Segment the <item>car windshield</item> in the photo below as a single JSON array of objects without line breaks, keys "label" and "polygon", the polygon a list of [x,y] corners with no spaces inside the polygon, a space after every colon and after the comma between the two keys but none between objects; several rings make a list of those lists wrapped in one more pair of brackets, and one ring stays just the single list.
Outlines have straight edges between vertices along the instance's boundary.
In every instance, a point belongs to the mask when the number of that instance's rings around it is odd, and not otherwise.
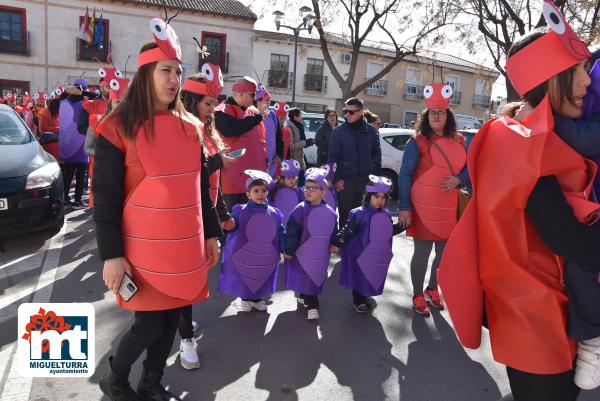
[{"label": "car windshield", "polygon": [[29,143],[33,141],[33,138],[30,132],[26,126],[13,110],[0,110],[0,145],[16,145]]}]

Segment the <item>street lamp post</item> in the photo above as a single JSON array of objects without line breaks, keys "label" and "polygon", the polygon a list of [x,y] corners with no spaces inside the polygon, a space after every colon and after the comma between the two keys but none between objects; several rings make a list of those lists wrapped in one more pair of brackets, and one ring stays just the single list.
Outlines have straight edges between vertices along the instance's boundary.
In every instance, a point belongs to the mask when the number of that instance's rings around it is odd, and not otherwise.
[{"label": "street lamp post", "polygon": [[279,31],[281,27],[291,29],[294,35],[294,66],[293,71],[292,94],[291,107],[295,106],[297,63],[297,55],[298,39],[300,31],[305,30],[310,34],[312,30],[315,18],[312,14],[312,9],[306,6],[302,6],[299,10],[302,21],[298,26],[283,25],[284,13],[280,11],[273,12],[274,21],[277,29]]}]

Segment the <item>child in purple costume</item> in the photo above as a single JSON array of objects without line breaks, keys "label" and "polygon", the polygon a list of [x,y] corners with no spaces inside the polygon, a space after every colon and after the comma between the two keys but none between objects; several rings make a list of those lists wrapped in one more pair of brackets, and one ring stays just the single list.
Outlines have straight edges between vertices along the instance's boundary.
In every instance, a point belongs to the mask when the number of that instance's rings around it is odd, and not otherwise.
[{"label": "child in purple costume", "polygon": [[388,178],[370,175],[371,183],[366,186],[362,207],[354,208],[349,214],[348,221],[338,234],[338,240],[342,245],[342,268],[340,278],[340,285],[352,289],[354,308],[357,313],[368,313],[367,297],[382,294],[389,265],[393,256],[392,251],[392,238],[405,230],[398,223],[392,224],[391,213],[385,207],[393,184]]},{"label": "child in purple costume", "polygon": [[322,291],[329,264],[329,254],[339,252],[337,240],[337,213],[323,201],[327,185],[325,170],[316,168],[307,170],[304,191],[305,201],[299,204],[292,212],[287,224],[286,237],[286,245],[284,254],[286,271],[286,288],[299,292],[298,302],[307,308],[307,320],[314,320],[319,318],[318,308],[319,304],[318,296]]},{"label": "child in purple costume", "polygon": [[249,200],[245,205],[238,204],[233,207],[231,214],[236,226],[227,236],[223,251],[222,264],[219,283],[219,291],[241,298],[241,307],[242,311],[248,312],[254,309],[261,311],[267,310],[267,305],[263,299],[275,291],[281,250],[285,243],[285,232],[284,227],[281,223],[281,212],[267,204],[268,188],[271,178],[267,173],[256,170],[246,170],[245,173],[251,177],[246,180],[246,194]]},{"label": "child in purple costume", "polygon": [[269,204],[279,210],[283,214],[282,223],[286,227],[291,211],[301,202],[304,201],[304,192],[297,186],[298,178],[300,171],[300,164],[295,159],[281,161],[281,172],[278,180],[270,183],[269,190]]}]

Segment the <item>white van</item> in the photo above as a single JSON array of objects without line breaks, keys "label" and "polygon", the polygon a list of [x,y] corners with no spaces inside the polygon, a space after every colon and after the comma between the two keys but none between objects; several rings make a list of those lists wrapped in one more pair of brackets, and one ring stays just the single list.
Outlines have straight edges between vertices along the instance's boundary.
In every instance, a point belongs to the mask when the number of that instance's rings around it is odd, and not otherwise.
[{"label": "white van", "polygon": [[479,129],[482,125],[480,121],[476,118],[472,116],[465,115],[459,114],[454,114],[458,130],[467,129]]}]

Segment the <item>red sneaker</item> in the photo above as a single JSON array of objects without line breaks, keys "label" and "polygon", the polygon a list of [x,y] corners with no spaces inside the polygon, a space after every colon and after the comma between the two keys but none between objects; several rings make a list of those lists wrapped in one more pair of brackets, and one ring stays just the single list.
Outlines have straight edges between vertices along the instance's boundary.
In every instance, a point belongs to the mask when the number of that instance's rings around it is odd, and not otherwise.
[{"label": "red sneaker", "polygon": [[426,317],[430,317],[430,311],[428,307],[423,294],[421,294],[414,297],[413,298],[413,309],[414,309],[416,313],[420,314]]},{"label": "red sneaker", "polygon": [[442,301],[437,287],[434,289],[430,289],[428,286],[424,292],[426,299],[434,308],[443,310],[444,309],[444,305],[443,301]]}]

